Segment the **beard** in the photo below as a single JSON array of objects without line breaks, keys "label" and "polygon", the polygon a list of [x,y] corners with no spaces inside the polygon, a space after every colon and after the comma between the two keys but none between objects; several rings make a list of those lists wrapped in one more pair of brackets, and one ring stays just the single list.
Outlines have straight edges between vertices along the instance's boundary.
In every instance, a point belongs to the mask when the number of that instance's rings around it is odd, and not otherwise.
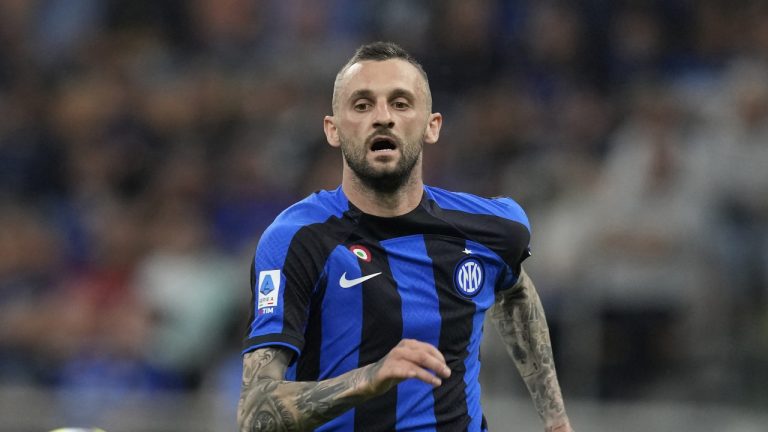
[{"label": "beard", "polygon": [[368,147],[367,142],[358,145],[339,133],[342,154],[348,165],[365,186],[379,193],[391,194],[397,191],[410,179],[413,169],[420,160],[423,148],[423,142],[421,138],[410,141],[404,141],[385,131],[378,131],[370,136],[385,135],[395,140],[401,156],[394,168],[390,169],[377,169],[372,166],[367,159]]}]

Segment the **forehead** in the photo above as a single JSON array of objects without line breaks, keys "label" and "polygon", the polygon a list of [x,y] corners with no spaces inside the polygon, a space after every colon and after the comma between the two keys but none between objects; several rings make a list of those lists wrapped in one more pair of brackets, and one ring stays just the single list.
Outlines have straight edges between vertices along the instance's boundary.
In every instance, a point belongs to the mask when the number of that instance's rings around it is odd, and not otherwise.
[{"label": "forehead", "polygon": [[359,62],[352,65],[347,69],[341,79],[340,88],[342,98],[346,98],[354,92],[360,90],[369,90],[375,93],[386,93],[394,89],[401,89],[408,90],[417,95],[424,96],[426,91],[426,82],[416,67],[408,62],[400,59],[388,59],[390,60],[378,61],[369,60]]}]

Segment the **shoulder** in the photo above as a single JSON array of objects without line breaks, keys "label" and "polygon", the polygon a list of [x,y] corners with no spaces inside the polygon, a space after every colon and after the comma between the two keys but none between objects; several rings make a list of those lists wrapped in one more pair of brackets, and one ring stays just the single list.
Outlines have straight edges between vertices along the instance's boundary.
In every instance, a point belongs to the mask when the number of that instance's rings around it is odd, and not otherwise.
[{"label": "shoulder", "polygon": [[498,197],[488,198],[468,193],[451,191],[429,186],[425,186],[425,191],[429,199],[435,202],[441,209],[458,211],[470,214],[481,215],[494,216],[524,225],[530,232],[530,224],[527,216],[521,205],[509,197]]},{"label": "shoulder", "polygon": [[348,201],[339,188],[335,190],[323,190],[314,193],[292,205],[279,214],[263,233],[259,243],[261,248],[262,244],[280,243],[284,244],[290,242],[299,230],[305,227],[323,223],[334,217],[340,218],[349,206]]}]

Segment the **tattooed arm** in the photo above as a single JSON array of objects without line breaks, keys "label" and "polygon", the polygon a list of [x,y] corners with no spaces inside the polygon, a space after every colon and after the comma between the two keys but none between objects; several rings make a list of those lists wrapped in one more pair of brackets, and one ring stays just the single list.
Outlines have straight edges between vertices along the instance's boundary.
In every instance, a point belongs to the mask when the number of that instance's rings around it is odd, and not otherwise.
[{"label": "tattooed arm", "polygon": [[371,398],[384,393],[404,379],[416,378],[434,386],[442,384],[439,377],[448,378],[450,372],[441,353],[434,346],[421,342],[407,339],[402,341],[378,362],[353,370],[334,378],[317,382],[297,382],[284,380],[284,374],[294,353],[286,348],[272,347],[262,348],[246,354],[243,361],[243,378],[241,396],[238,406],[238,421],[241,432],[266,431],[302,431],[314,428],[340,415],[349,409]]},{"label": "tattooed arm", "polygon": [[566,414],[563,399],[556,374],[548,328],[543,309],[534,284],[522,269],[521,274],[515,286],[498,295],[496,303],[490,311],[490,316],[501,336],[508,352],[512,358],[527,387],[536,408],[546,427],[546,432],[573,432]]}]

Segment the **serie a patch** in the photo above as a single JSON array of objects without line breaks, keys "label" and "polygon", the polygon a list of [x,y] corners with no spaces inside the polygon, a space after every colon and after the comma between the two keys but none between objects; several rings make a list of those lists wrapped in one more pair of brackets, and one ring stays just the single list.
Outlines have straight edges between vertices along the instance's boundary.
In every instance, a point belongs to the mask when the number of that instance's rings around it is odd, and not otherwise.
[{"label": "serie a patch", "polygon": [[267,270],[259,272],[258,287],[258,308],[260,313],[273,313],[273,308],[277,306],[279,301],[279,294],[281,282],[281,273],[279,269]]}]

